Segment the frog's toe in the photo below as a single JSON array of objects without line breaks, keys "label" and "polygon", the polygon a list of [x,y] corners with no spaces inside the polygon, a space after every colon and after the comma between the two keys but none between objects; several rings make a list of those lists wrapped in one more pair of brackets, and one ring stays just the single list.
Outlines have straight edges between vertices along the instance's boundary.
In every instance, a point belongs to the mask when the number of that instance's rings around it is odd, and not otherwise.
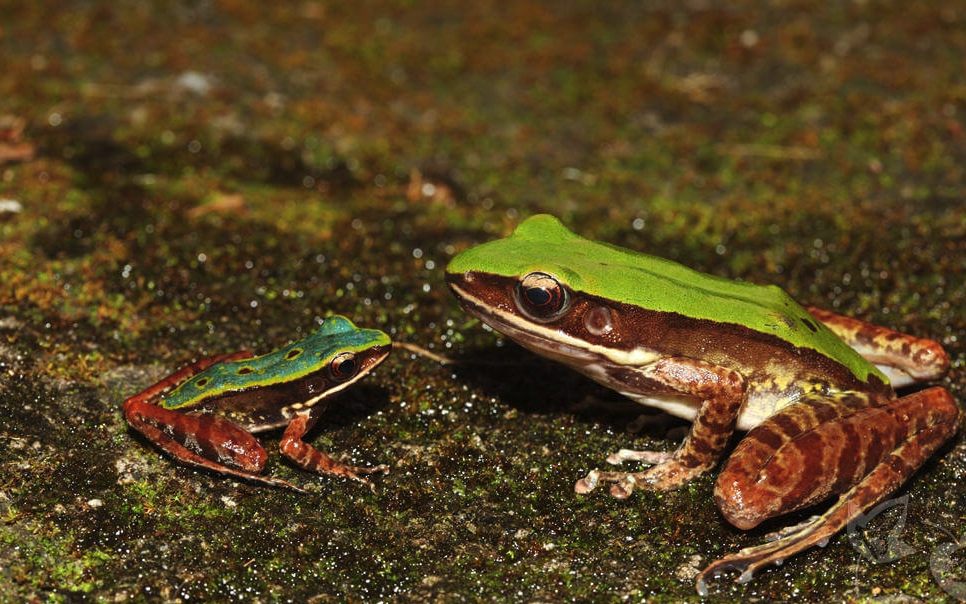
[{"label": "frog's toe", "polygon": [[358,474],[373,474],[377,473],[388,474],[389,472],[389,466],[385,464],[381,464],[371,467],[353,467],[352,469]]},{"label": "frog's toe", "polygon": [[383,464],[371,467],[349,466],[350,473],[350,477],[361,482],[367,482],[369,481],[361,477],[378,473],[385,474],[389,473],[389,466]]},{"label": "frog's toe", "polygon": [[781,565],[787,556],[800,550],[796,549],[788,550],[795,547],[796,537],[785,536],[781,539],[742,549],[735,553],[715,561],[699,573],[696,584],[696,589],[700,595],[707,595],[706,579],[717,577],[726,571],[733,570],[741,573],[735,581],[740,584],[749,582],[759,570],[769,565]]},{"label": "frog's toe", "polygon": [[610,489],[611,496],[618,499],[627,499],[633,492],[635,483],[631,477],[631,480],[626,480],[613,484]]},{"label": "frog's toe", "polygon": [[373,493],[376,493],[376,488],[373,482],[365,478],[361,474],[356,472],[353,472],[346,475],[350,479],[368,487]]},{"label": "frog's toe", "polygon": [[673,452],[649,451],[638,451],[626,449],[622,449],[617,452],[607,457],[606,461],[613,465],[617,465],[625,461],[636,461],[654,465],[664,462],[673,457]]},{"label": "frog's toe", "polygon": [[809,528],[822,518],[818,515],[814,515],[800,523],[782,528],[777,531],[767,533],[764,537],[767,542],[776,541],[785,538]]},{"label": "frog's toe", "polygon": [[737,560],[730,560],[726,558],[713,563],[700,572],[696,578],[695,588],[698,594],[703,597],[708,595],[707,581],[718,577],[725,572],[729,570],[743,571],[736,582],[741,583],[746,583],[752,578],[753,572],[749,569],[747,564]]},{"label": "frog's toe", "polygon": [[591,492],[597,487],[599,480],[599,472],[595,470],[588,473],[587,476],[577,481],[574,488],[575,492],[579,494],[585,494]]}]

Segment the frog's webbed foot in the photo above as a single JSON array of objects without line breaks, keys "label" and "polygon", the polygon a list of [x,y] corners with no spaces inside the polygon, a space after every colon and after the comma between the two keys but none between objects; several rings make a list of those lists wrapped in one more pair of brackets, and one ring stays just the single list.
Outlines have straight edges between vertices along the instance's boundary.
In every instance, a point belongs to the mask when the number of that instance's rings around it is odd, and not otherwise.
[{"label": "frog's webbed foot", "polygon": [[825,548],[831,536],[839,529],[826,521],[835,508],[823,516],[814,516],[799,524],[785,528],[777,532],[766,535],[766,539],[772,539],[763,544],[746,548],[716,561],[700,572],[696,579],[696,591],[703,596],[708,595],[707,580],[718,576],[727,570],[736,570],[741,573],[737,579],[736,583],[746,583],[762,568],[771,564],[781,565],[786,558],[802,550],[815,545]]},{"label": "frog's webbed foot", "polygon": [[216,471],[226,475],[242,479],[257,482],[271,486],[289,488],[301,493],[307,492],[300,487],[281,479],[237,470],[223,466],[219,468],[206,465],[202,465],[202,467]]}]

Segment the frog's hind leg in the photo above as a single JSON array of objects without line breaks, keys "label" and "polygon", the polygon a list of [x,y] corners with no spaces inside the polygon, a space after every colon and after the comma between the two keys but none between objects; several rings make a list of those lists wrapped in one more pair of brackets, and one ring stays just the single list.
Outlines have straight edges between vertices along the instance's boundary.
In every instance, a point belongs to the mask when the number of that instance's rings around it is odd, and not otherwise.
[{"label": "frog's hind leg", "polygon": [[949,358],[940,344],[934,340],[916,337],[860,320],[815,307],[807,307],[808,312],[820,321],[865,358],[874,364],[889,377],[894,387],[899,387],[940,378],[949,370]]},{"label": "frog's hind leg", "polygon": [[329,475],[346,477],[365,484],[375,491],[375,486],[368,480],[362,476],[378,472],[388,473],[389,468],[385,464],[372,467],[363,467],[347,465],[333,459],[302,440],[304,436],[316,422],[322,410],[321,408],[314,408],[308,412],[297,414],[287,426],[280,443],[281,452],[295,463],[306,470]]},{"label": "frog's hind leg", "polygon": [[[264,466],[266,455],[264,449],[252,435],[226,419],[209,414],[189,415],[166,409],[154,404],[166,393],[187,379],[218,363],[253,357],[248,351],[215,355],[201,359],[164,378],[141,392],[125,400],[122,411],[131,426],[180,463],[275,486],[282,486],[301,491],[298,487],[282,480],[255,474]],[[237,467],[224,466],[227,462]]]},{"label": "frog's hind leg", "polygon": [[[175,412],[153,405],[135,402],[124,406],[125,417],[132,426],[178,462],[224,474],[270,485],[287,487],[299,491],[303,490],[286,481],[257,474],[263,468],[267,455],[263,447],[252,435],[226,419],[211,414],[187,415]],[[230,463],[237,467],[224,465]]]},{"label": "frog's hind leg", "polygon": [[737,552],[712,563],[697,576],[696,589],[705,595],[707,579],[730,569],[742,571],[737,581],[746,583],[758,569],[770,564],[780,564],[785,558],[814,545],[821,545],[860,514],[873,506],[901,485],[932,453],[956,431],[960,410],[946,389],[936,387],[879,405],[862,407],[862,400],[806,401],[780,412],[748,433],[729,460],[716,485],[715,496],[723,515],[734,525],[747,530],[765,519],[816,503],[836,493],[843,493],[827,512],[812,520],[779,533],[776,540]]}]

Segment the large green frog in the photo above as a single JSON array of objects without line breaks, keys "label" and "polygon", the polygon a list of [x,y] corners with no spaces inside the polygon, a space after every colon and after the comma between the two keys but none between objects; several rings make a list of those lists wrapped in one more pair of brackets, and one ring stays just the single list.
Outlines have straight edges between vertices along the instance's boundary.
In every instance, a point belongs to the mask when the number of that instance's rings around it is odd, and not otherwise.
[{"label": "large green frog", "polygon": [[750,529],[766,519],[806,507],[837,494],[838,500],[822,515],[784,531],[770,543],[741,550],[709,565],[697,578],[698,591],[706,594],[706,580],[729,568],[742,571],[738,581],[749,581],[755,571],[828,539],[903,483],[957,428],[960,410],[946,389],[935,387],[896,397],[895,387],[941,378],[949,368],[948,357],[939,344],[816,308],[803,308],[778,287],[736,282],[696,272],[675,262],[588,240],[569,231],[554,217],[539,214],[523,222],[511,236],[463,251],[447,265],[446,280],[463,307],[498,331],[536,353],[561,362],[632,399],[693,421],[689,434],[675,452],[619,451],[608,462],[641,461],[653,466],[641,472],[593,471],[575,484],[577,493],[588,493],[602,482],[612,483],[611,495],[624,498],[636,488],[674,489],[714,467],[735,429],[749,431],[724,464],[713,493],[724,518],[739,528]]}]

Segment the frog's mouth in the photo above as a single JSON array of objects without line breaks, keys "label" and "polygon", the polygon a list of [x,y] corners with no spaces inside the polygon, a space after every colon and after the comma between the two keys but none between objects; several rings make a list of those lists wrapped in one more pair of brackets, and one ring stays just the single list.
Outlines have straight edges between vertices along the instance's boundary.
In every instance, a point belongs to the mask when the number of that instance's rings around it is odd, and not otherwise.
[{"label": "frog's mouth", "polygon": [[[643,348],[629,350],[611,349],[589,343],[546,326],[534,323],[505,309],[501,309],[499,304],[487,304],[453,281],[459,277],[452,277],[448,284],[465,310],[499,332],[532,352],[559,362],[597,382],[622,394],[642,404],[660,409],[672,414],[689,420],[695,417],[701,401],[694,397],[670,392],[662,392],[663,386],[652,381],[646,375],[646,367],[659,358],[656,352]],[[650,390],[653,394],[642,394]]]},{"label": "frog's mouth", "polygon": [[[591,361],[598,357],[579,344],[580,340],[567,336],[561,332],[541,326],[511,312],[500,309],[498,304],[488,304],[451,280],[448,284],[462,307],[470,314],[478,318],[490,327],[530,350],[564,363]],[[570,339],[575,342],[566,342]]]},{"label": "frog's mouth", "polygon": [[[305,412],[316,406],[323,408],[332,397],[351,386],[366,376],[391,353],[391,344],[377,345],[360,354],[360,368],[353,377],[337,384],[326,382],[329,378],[323,376],[323,382],[332,384],[313,396],[306,396],[304,381],[283,383],[259,388],[257,400],[250,397],[251,391],[237,391],[229,392],[209,402],[206,411],[224,413],[229,417],[236,413],[234,420],[246,430],[255,433],[282,427],[288,424],[297,412]],[[328,376],[328,367],[317,370],[324,376]]]},{"label": "frog's mouth", "polygon": [[658,360],[659,356],[655,351],[642,347],[637,347],[629,350],[603,346],[580,339],[550,325],[536,323],[513,311],[510,304],[490,303],[474,294],[457,282],[461,277],[451,275],[447,277],[449,286],[465,310],[499,332],[531,351],[570,366],[587,375],[589,365],[604,369],[608,367],[645,367]]}]

